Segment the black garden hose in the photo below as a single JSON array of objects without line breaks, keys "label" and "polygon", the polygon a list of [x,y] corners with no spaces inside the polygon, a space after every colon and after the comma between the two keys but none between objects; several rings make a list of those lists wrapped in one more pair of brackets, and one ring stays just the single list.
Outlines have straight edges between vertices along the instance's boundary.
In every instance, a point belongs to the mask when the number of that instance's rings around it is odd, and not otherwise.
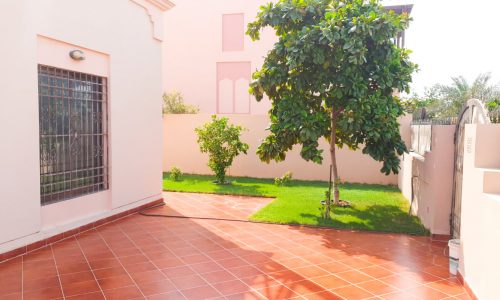
[{"label": "black garden hose", "polygon": [[[146,211],[160,207],[165,206],[166,202],[143,209],[139,213],[140,215],[148,217],[176,218],[179,219],[205,220],[214,221],[221,221],[234,222],[245,223],[262,224],[284,226],[289,226],[302,228],[321,229],[343,231],[350,231],[363,232],[362,230],[343,228],[337,228],[319,225],[312,225],[292,223],[277,223],[262,221],[257,221],[237,219],[232,219],[209,217],[183,216],[178,215],[156,214],[146,213]],[[420,236],[417,234],[398,232],[369,231],[365,231],[364,233],[387,234],[403,234],[413,236]]]}]

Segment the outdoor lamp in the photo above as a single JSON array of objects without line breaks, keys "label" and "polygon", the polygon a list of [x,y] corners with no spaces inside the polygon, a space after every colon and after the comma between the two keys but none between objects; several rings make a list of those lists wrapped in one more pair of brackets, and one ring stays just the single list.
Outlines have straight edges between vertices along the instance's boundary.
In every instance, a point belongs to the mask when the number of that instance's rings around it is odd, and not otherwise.
[{"label": "outdoor lamp", "polygon": [[69,53],[69,54],[71,58],[78,61],[85,60],[85,55],[83,51],[79,50],[74,50]]}]

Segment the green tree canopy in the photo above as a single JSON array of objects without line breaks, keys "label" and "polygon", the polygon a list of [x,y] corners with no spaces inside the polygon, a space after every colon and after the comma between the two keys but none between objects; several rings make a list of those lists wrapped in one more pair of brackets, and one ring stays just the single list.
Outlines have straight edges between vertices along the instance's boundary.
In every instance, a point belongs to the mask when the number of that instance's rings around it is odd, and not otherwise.
[{"label": "green tree canopy", "polygon": [[163,114],[196,114],[199,112],[199,108],[195,106],[187,104],[184,101],[182,94],[176,91],[172,91],[174,92],[164,93],[162,98],[163,100]]},{"label": "green tree canopy", "polygon": [[[407,150],[401,138],[397,118],[405,112],[399,100],[394,94],[395,90],[408,92],[412,74],[417,67],[409,59],[409,51],[395,46],[394,38],[409,26],[410,17],[406,14],[399,15],[382,7],[379,1],[347,0],[282,0],[262,6],[255,21],[249,24],[247,34],[254,40],[258,40],[261,29],[272,26],[279,38],[265,58],[262,68],[254,73],[250,91],[260,101],[265,94],[272,100],[270,133],[257,150],[262,161],[284,161],[287,151],[297,144],[301,146],[301,157],[319,163],[324,159],[317,140],[324,137],[330,141],[332,162],[335,181],[338,182],[334,145],[341,147],[345,145],[352,149],[362,147],[364,153],[383,163],[381,171],[387,174],[391,172],[397,173],[399,168],[399,156]],[[338,200],[338,189],[334,198]]]}]

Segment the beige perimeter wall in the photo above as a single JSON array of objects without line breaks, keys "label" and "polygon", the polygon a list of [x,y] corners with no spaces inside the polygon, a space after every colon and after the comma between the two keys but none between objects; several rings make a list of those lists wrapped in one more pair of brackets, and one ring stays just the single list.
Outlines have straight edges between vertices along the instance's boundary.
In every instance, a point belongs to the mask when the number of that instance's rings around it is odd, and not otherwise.
[{"label": "beige perimeter wall", "polygon": [[[322,141],[320,146],[324,151],[325,162],[321,165],[304,161],[299,154],[300,148],[296,147],[287,156],[285,162],[267,164],[260,161],[255,153],[257,148],[267,133],[265,129],[269,123],[268,116],[252,115],[227,115],[231,123],[240,125],[248,129],[242,136],[242,140],[251,145],[247,155],[242,155],[236,159],[229,171],[229,175],[265,178],[271,178],[282,176],[286,171],[291,171],[295,179],[312,180],[328,180],[330,163],[328,145],[326,141]],[[197,138],[194,129],[209,121],[211,114],[199,114],[195,115],[164,115],[164,151],[163,170],[167,171],[173,166],[177,166],[185,173],[212,174],[211,170],[207,166],[207,155],[201,154],[197,142]],[[382,165],[366,155],[362,154],[361,150],[353,151],[346,149],[341,149],[338,154],[338,163],[341,180],[347,182],[354,182],[384,184],[391,184],[395,185],[399,182],[396,174],[387,176],[379,172]],[[404,136],[410,134],[405,131]],[[405,119],[406,125],[409,121]]]}]

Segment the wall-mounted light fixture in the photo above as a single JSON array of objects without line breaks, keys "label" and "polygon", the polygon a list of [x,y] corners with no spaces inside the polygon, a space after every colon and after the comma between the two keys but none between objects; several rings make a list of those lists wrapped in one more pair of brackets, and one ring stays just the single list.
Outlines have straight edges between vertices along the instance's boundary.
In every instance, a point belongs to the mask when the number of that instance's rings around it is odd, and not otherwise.
[{"label": "wall-mounted light fixture", "polygon": [[69,53],[69,54],[72,59],[79,61],[85,60],[85,53],[83,51],[79,50],[74,50]]}]

